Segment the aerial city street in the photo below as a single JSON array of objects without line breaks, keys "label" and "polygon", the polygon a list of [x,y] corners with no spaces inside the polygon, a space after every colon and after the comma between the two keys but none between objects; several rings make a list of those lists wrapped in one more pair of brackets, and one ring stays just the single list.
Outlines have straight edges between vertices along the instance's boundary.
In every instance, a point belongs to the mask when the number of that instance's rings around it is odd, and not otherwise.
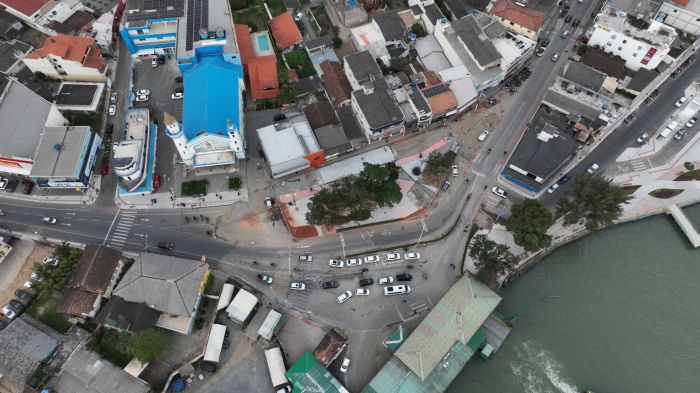
[{"label": "aerial city street", "polygon": [[[0,0],[0,344],[0,392],[109,393],[167,392],[376,393],[409,392],[585,392],[694,391],[698,382],[679,377],[673,386],[655,385],[675,378],[671,369],[659,375],[600,353],[635,351],[660,337],[646,336],[605,349],[595,336],[598,318],[576,318],[586,312],[561,275],[589,286],[593,267],[580,271],[590,258],[623,265],[636,250],[600,257],[576,257],[576,247],[612,237],[617,225],[660,215],[669,220],[690,256],[700,244],[691,205],[700,201],[700,123],[700,62],[695,60],[700,23],[699,0]],[[591,286],[590,309],[605,303],[637,312],[619,301],[625,284]],[[698,365],[698,336],[679,343]],[[570,260],[556,280],[544,267],[563,259]],[[669,292],[663,274],[649,293]],[[604,370],[628,369],[625,378],[609,378]],[[598,349],[595,356],[562,342]],[[522,292],[541,280],[527,303]],[[579,358],[582,366],[552,359]],[[635,239],[641,251],[654,244]],[[646,352],[643,358],[659,358],[663,354]],[[692,367],[676,374],[697,375]]]}]

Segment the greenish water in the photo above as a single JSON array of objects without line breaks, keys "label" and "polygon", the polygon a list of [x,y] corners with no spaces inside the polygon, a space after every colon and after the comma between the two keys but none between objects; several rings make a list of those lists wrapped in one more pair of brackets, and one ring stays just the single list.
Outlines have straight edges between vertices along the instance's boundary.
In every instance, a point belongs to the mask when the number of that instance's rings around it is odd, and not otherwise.
[{"label": "greenish water", "polygon": [[[452,393],[537,393],[580,392],[590,388],[597,393],[700,393],[700,250],[694,250],[670,216],[658,216],[643,221],[619,226],[585,238],[557,250],[503,291],[501,309],[516,314],[519,319],[511,334],[494,358],[487,362],[474,357],[447,392]],[[700,205],[685,209],[692,222],[700,229]]]}]

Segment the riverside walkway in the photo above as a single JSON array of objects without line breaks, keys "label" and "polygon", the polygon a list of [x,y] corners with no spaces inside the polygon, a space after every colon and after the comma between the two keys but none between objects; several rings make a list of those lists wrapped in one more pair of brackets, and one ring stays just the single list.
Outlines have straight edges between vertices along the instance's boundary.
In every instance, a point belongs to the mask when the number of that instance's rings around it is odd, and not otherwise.
[{"label": "riverside walkway", "polygon": [[668,213],[671,214],[682,230],[686,235],[694,247],[696,248],[700,247],[700,235],[686,216],[680,208],[677,205],[673,204],[667,207]]}]

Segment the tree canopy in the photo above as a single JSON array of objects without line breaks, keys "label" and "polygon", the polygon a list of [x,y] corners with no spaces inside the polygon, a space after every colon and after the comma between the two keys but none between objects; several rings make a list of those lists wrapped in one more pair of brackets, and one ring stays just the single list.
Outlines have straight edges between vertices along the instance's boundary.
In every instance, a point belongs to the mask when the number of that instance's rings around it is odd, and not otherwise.
[{"label": "tree canopy", "polygon": [[150,362],[164,354],[167,348],[167,342],[165,334],[162,331],[151,328],[137,333],[131,336],[129,343],[130,350],[136,358],[138,360],[142,363]]},{"label": "tree canopy", "polygon": [[585,174],[576,179],[571,194],[562,197],[558,200],[557,215],[563,214],[565,224],[575,224],[583,219],[587,230],[595,231],[602,227],[611,225],[622,213],[622,204],[627,203],[631,197],[624,189],[612,184],[612,180],[599,175]]},{"label": "tree canopy", "polygon": [[515,243],[521,246],[527,251],[535,251],[547,247],[551,244],[551,236],[546,234],[547,229],[553,224],[554,220],[550,211],[537,200],[527,199],[521,202],[515,203],[511,208],[511,215],[506,221],[506,227],[514,236]]},{"label": "tree canopy", "polygon": [[42,298],[47,298],[64,287],[70,278],[75,264],[77,263],[82,253],[80,249],[71,247],[65,242],[54,249],[53,257],[59,260],[58,266],[53,266],[50,264],[39,263],[35,264],[32,270],[41,278],[41,281],[34,282],[34,289],[37,293],[37,297]]},{"label": "tree canopy", "polygon": [[306,215],[307,222],[317,225],[340,225],[353,221],[362,221],[370,218],[373,210],[379,207],[391,207],[400,202],[403,196],[397,181],[399,174],[399,169],[393,162],[382,165],[364,163],[364,168],[359,174],[342,178],[312,197],[308,205],[309,211]]},{"label": "tree canopy", "polygon": [[475,267],[480,271],[492,275],[499,275],[507,272],[515,265],[515,257],[506,245],[499,244],[488,238],[485,234],[475,235],[471,242],[469,253],[470,257],[475,260]]}]

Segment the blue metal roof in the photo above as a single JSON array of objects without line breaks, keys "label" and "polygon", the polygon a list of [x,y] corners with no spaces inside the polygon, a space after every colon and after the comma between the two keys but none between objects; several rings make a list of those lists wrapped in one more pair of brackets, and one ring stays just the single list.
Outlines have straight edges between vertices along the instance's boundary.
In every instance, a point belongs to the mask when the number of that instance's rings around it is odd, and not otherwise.
[{"label": "blue metal roof", "polygon": [[221,54],[198,57],[198,63],[184,73],[184,83],[185,91],[183,107],[183,123],[184,133],[188,140],[192,140],[203,131],[214,134],[227,135],[227,122],[228,118],[240,131],[239,84],[243,74],[242,66],[225,61]]}]

